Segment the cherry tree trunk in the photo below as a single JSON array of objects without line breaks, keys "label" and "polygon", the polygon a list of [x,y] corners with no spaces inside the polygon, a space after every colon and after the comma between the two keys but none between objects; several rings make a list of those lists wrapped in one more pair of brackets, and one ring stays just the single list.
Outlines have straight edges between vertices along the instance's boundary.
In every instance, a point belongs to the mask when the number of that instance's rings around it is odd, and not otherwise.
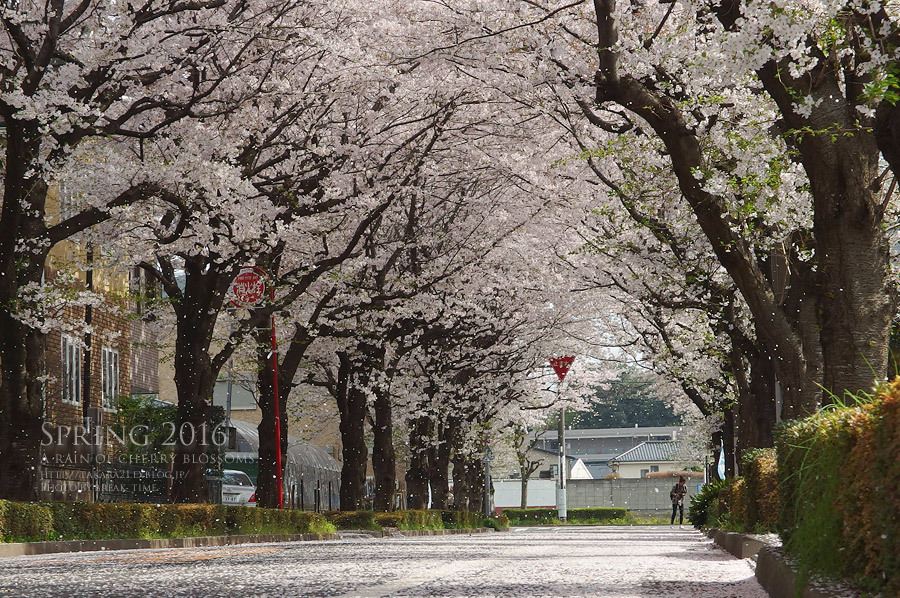
[{"label": "cherry tree trunk", "polygon": [[767,353],[760,352],[748,359],[750,366],[750,373],[746,399],[742,398],[737,405],[737,426],[736,439],[738,460],[743,451],[754,448],[768,448],[774,446],[774,428],[776,421],[775,380],[774,368]]},{"label": "cherry tree trunk", "polygon": [[[257,335],[256,339],[259,350],[257,359],[258,367],[257,381],[262,419],[258,427],[259,439],[259,472],[257,490],[257,501],[260,506],[274,508],[277,504],[275,437],[273,433],[275,427],[274,388],[272,384],[272,362],[269,354],[271,339],[269,330],[263,329]],[[297,371],[312,340],[306,329],[298,325],[293,336],[287,344],[287,349],[279,354],[281,358],[278,365],[279,392],[280,434],[282,449],[282,480],[286,469],[289,429],[287,411],[288,397]]]},{"label": "cherry tree trunk", "polygon": [[0,364],[2,368],[2,380],[0,384],[0,498],[22,501],[33,501],[38,499],[41,475],[41,449],[43,414],[43,405],[40,379],[44,371],[44,337],[38,331],[30,329],[19,322],[7,311],[0,312]]},{"label": "cherry tree trunk", "polygon": [[176,309],[176,335],[174,365],[178,401],[175,426],[175,444],[171,500],[177,503],[210,502],[206,473],[209,463],[210,434],[201,433],[211,425],[211,405],[213,393],[220,366],[216,366],[209,354],[218,312],[221,308],[225,291],[232,277],[217,271],[215,264],[210,264],[203,258],[190,258],[185,260],[185,275],[184,290]]},{"label": "cherry tree trunk", "polygon": [[[257,338],[259,370],[257,376],[262,417],[258,426],[259,448],[259,469],[256,492],[258,506],[270,508],[278,508],[275,426],[275,404],[272,363],[269,351],[270,332],[262,331]],[[287,397],[289,385],[284,372],[279,371],[279,395],[278,399],[282,464],[281,468],[282,480],[287,460],[288,438]]]},{"label": "cherry tree trunk", "polygon": [[484,464],[482,460],[470,457],[467,461],[466,467],[468,500],[468,510],[471,512],[483,512],[484,506]]},{"label": "cherry tree trunk", "polygon": [[454,510],[461,511],[469,511],[469,500],[470,496],[469,489],[469,476],[467,472],[467,461],[464,455],[458,454],[452,458],[453,470],[452,469],[453,484],[453,491],[454,499],[453,504]]},{"label": "cherry tree trunk", "polygon": [[449,487],[449,469],[451,461],[452,449],[455,443],[459,422],[458,418],[449,417],[446,422],[438,426],[438,443],[436,447],[431,447],[429,451],[429,477],[432,496],[432,508],[444,510],[448,508],[448,504],[450,492]]},{"label": "cherry tree trunk", "polygon": [[41,447],[43,416],[43,377],[45,373],[45,335],[17,320],[12,311],[22,299],[20,289],[28,284],[40,285],[49,248],[40,244],[46,229],[42,216],[46,200],[47,185],[30,169],[40,155],[39,135],[36,124],[6,117],[2,212],[0,216],[0,295],[0,413],[0,498],[27,501],[38,499],[41,474]]},{"label": "cherry tree trunk", "polygon": [[410,449],[409,464],[405,477],[407,492],[407,509],[425,509],[428,501],[428,467],[427,444],[431,429],[431,419],[426,416],[420,416],[413,420],[410,427],[409,436],[409,445]]},{"label": "cherry tree trunk", "polygon": [[348,511],[359,510],[364,507],[365,495],[366,468],[368,460],[368,452],[364,437],[367,402],[366,393],[356,383],[352,383],[351,376],[354,372],[352,362],[348,354],[341,352],[339,356],[339,364],[337,401],[340,418],[339,426],[342,444],[342,454],[341,485],[340,492],[341,510]]},{"label": "cherry tree trunk", "polygon": [[393,511],[393,499],[396,483],[396,476],[395,453],[393,443],[392,406],[390,398],[384,391],[377,391],[373,407],[374,412],[373,445],[372,461],[375,480],[375,487],[374,510],[379,511]]},{"label": "cherry tree trunk", "polygon": [[[174,364],[178,401],[175,426],[175,447],[173,459],[171,500],[175,503],[204,503],[210,500],[206,475],[208,464],[207,448],[204,444],[202,431],[210,425],[211,413],[209,402],[212,396],[216,379],[210,363],[208,353],[202,345],[202,335],[182,334],[180,330],[176,342],[176,352]],[[188,323],[196,321],[192,316],[186,319],[178,318],[191,329],[196,329]]]}]

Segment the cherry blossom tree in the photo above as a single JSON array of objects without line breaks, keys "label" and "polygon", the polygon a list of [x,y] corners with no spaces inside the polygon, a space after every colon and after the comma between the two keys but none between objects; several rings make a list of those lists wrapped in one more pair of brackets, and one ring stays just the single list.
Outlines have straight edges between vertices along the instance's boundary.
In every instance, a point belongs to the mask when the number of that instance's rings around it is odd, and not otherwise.
[{"label": "cherry blossom tree", "polygon": [[[179,229],[180,195],[173,192],[170,172],[158,163],[128,168],[129,177],[102,178],[119,159],[140,152],[147,140],[159,138],[171,126],[191,115],[198,104],[215,97],[221,111],[245,97],[247,89],[236,81],[255,60],[251,48],[261,28],[282,10],[281,4],[214,2],[75,3],[60,0],[49,3],[5,3],[1,11],[3,24],[0,110],[5,126],[2,221],[0,300],[4,305],[0,318],[3,382],[0,388],[0,454],[0,492],[8,498],[35,499],[40,475],[39,449],[44,371],[44,337],[48,326],[33,328],[29,315],[41,306],[16,301],[41,285],[47,257],[52,247],[108,219],[119,208],[147,200],[163,201],[172,207],[173,221],[160,224]],[[67,205],[54,207],[50,200],[58,181],[92,181],[69,196],[59,196]],[[98,167],[108,157],[112,163]]]}]

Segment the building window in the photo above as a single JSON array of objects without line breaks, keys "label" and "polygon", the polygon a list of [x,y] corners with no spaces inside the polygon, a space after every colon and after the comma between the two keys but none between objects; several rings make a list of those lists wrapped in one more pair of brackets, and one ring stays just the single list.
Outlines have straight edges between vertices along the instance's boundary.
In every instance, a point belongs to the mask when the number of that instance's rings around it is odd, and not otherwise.
[{"label": "building window", "polygon": [[76,197],[72,190],[70,185],[64,181],[59,181],[58,186],[59,220],[61,222],[75,215],[78,211],[76,204]]},{"label": "building window", "polygon": [[103,347],[101,361],[101,380],[102,390],[101,403],[104,410],[115,410],[117,406],[116,404],[119,393],[119,355],[118,351],[107,347]]},{"label": "building window", "polygon": [[62,373],[61,377],[62,393],[62,401],[65,403],[80,405],[82,388],[81,379],[81,346],[76,342],[74,338],[67,335],[62,335],[61,356],[62,354]]},{"label": "building window", "polygon": [[649,470],[647,469],[641,469],[640,477],[644,479],[649,472]]},{"label": "building window", "polygon": [[659,466],[654,465],[650,467],[650,471],[653,472],[658,472],[659,470]]}]

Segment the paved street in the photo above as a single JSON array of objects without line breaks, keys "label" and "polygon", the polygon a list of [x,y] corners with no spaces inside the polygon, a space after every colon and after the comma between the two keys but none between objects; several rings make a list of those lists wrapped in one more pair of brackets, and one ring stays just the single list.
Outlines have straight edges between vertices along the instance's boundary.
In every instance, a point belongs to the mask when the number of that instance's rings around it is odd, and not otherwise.
[{"label": "paved street", "polygon": [[373,598],[438,597],[617,597],[766,598],[748,563],[731,557],[694,529],[682,529],[664,527],[589,527],[517,529],[508,533],[379,539],[359,538],[338,541],[248,545],[198,549],[177,549],[48,555],[0,559],[0,596],[21,597],[103,596],[150,597],[188,596],[355,597]]}]

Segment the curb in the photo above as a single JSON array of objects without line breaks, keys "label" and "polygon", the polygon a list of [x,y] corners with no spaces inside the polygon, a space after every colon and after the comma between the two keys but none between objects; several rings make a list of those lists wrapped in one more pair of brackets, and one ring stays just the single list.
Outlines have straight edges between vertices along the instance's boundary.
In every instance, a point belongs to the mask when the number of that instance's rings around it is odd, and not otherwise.
[{"label": "curb", "polygon": [[309,533],[305,534],[268,534],[194,537],[157,539],[76,540],[17,543],[0,543],[0,557],[36,555],[56,553],[148,549],[213,547],[249,543],[285,542],[328,540],[338,540],[338,534],[322,534]]},{"label": "curb", "polygon": [[496,531],[491,528],[442,529],[430,530],[405,530],[390,528],[392,529],[378,531],[370,530],[341,530],[337,532],[338,536],[346,535],[355,536],[366,536],[374,538],[400,537],[438,536],[449,535],[486,533]]},{"label": "curb", "polygon": [[[796,591],[796,573],[788,563],[779,549],[772,547],[765,547],[759,552],[756,573],[757,580],[771,598],[793,598],[798,595]],[[807,584],[800,595],[804,598],[845,598],[849,595],[846,590],[833,592],[823,588],[817,588]]]},{"label": "curb", "polygon": [[[14,543],[0,543],[0,558],[7,557],[60,553],[149,549],[213,547],[255,543],[272,543],[310,541],[341,540],[341,532],[322,534],[311,533],[301,534],[266,534],[192,537],[156,539],[74,540]],[[430,536],[485,533],[494,530],[490,528],[474,528],[469,529],[417,530],[399,530],[377,531],[343,530],[350,533],[364,535],[374,538],[416,536]]]},{"label": "curb", "polygon": [[722,530],[711,530],[713,533],[709,535],[718,545],[734,556],[740,559],[748,558],[758,554],[762,548],[766,546],[763,542],[751,536],[732,532],[726,532]]},{"label": "curb", "polygon": [[832,591],[809,584],[798,594],[796,588],[796,572],[786,559],[779,548],[767,545],[752,536],[711,528],[706,530],[706,534],[719,546],[734,556],[740,559],[756,557],[755,575],[759,583],[771,598],[794,598],[798,596],[802,598],[846,598],[848,594],[846,589]]}]

